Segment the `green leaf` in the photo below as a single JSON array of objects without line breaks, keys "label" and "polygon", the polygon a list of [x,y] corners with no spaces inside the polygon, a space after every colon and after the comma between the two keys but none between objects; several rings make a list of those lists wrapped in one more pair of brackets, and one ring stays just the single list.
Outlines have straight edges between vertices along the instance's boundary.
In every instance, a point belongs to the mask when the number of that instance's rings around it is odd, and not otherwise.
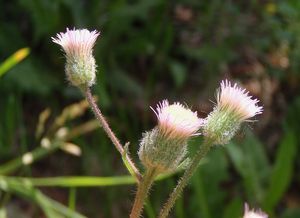
[{"label": "green leaf", "polygon": [[228,162],[225,155],[223,147],[217,147],[211,150],[204,160],[205,162],[202,167],[201,165],[191,180],[192,190],[194,194],[191,200],[191,204],[193,205],[193,210],[199,211],[198,212],[197,216],[200,216],[204,218],[208,218],[221,217],[222,213],[222,209],[226,195],[225,189],[221,188],[222,183],[228,179],[228,173],[227,169],[228,165]]},{"label": "green leaf", "polygon": [[149,199],[146,200],[145,209],[145,213],[146,213],[148,218],[155,218],[155,212],[153,207],[150,201],[149,200]]},{"label": "green leaf", "polygon": [[284,213],[282,217],[283,218],[299,218],[300,216],[300,210],[299,208],[295,208],[293,209],[287,209]]},{"label": "green leaf", "polygon": [[235,198],[232,200],[227,204],[226,203],[225,212],[224,210],[223,218],[240,218],[242,213],[242,212],[241,208],[243,207],[243,203],[241,199],[239,198]]},{"label": "green leaf", "polygon": [[266,193],[264,201],[264,209],[267,211],[272,211],[273,209],[281,199],[283,195],[286,191],[292,179],[293,171],[293,166],[296,156],[296,152],[297,146],[295,134],[292,132],[287,132],[279,146],[276,156],[276,160],[271,176],[270,181],[269,188]]},{"label": "green leaf", "polygon": [[226,146],[229,156],[232,161],[234,166],[238,173],[242,176],[244,185],[247,195],[249,201],[262,202],[264,194],[264,190],[263,186],[267,181],[270,171],[270,167],[266,157],[266,154],[261,143],[257,140],[255,136],[249,132],[247,132],[245,140],[241,143],[237,144],[232,142]]}]

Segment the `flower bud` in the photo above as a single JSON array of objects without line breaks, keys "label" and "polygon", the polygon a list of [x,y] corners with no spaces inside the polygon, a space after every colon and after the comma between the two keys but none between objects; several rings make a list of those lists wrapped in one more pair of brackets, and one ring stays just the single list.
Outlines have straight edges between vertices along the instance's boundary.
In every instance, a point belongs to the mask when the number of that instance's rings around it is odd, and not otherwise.
[{"label": "flower bud", "polygon": [[245,205],[245,210],[243,218],[268,218],[268,215],[263,212],[260,210],[254,211],[256,210],[249,210],[249,207],[247,203]]},{"label": "flower bud", "polygon": [[95,83],[96,73],[96,65],[95,60],[92,53],[95,42],[99,34],[96,30],[91,32],[85,29],[73,30],[69,30],[68,27],[66,32],[57,34],[56,38],[52,37],[52,41],[62,46],[66,56],[66,62],[65,69],[68,80],[75,86],[86,86],[90,87]]},{"label": "flower bud", "polygon": [[204,135],[210,140],[217,144],[224,144],[228,143],[235,134],[240,127],[241,123],[258,114],[261,114],[264,109],[256,104],[260,101],[251,97],[245,89],[239,88],[236,83],[232,86],[229,81],[226,80],[221,82],[220,90],[217,91],[217,103],[214,109],[208,116],[206,119],[204,127]]},{"label": "flower bud", "polygon": [[139,156],[143,164],[148,168],[156,168],[159,172],[174,171],[184,159],[187,153],[187,142],[190,137],[197,134],[198,131],[202,124],[202,120],[198,118],[197,113],[186,108],[179,103],[170,104],[165,99],[162,103],[158,104],[157,109],[153,110],[158,119],[158,125],[151,131],[144,133],[143,138],[140,143]]}]

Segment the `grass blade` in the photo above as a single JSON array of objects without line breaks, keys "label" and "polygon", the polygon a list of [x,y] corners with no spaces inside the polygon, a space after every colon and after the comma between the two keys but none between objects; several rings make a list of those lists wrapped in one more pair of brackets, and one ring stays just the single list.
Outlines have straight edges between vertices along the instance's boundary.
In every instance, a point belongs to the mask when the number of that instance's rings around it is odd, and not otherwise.
[{"label": "grass blade", "polygon": [[9,70],[24,59],[24,58],[28,56],[30,52],[30,49],[28,48],[23,48],[17,51],[3,62],[0,66],[0,78]]}]

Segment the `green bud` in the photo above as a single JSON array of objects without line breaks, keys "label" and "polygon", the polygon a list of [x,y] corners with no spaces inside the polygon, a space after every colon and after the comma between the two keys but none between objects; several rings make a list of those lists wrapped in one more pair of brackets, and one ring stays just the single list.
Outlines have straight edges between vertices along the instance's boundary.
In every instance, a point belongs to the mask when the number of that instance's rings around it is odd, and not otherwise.
[{"label": "green bud", "polygon": [[139,157],[143,164],[147,168],[156,168],[160,173],[164,172],[168,172],[176,170],[177,168],[182,162],[186,156],[187,152],[187,140],[183,139],[172,139],[165,137],[163,133],[157,127],[152,130],[148,132],[144,133],[143,138],[140,144],[140,148],[138,153]]},{"label": "green bud", "polygon": [[96,74],[96,66],[94,57],[91,54],[89,57],[85,57],[76,59],[77,58],[69,57],[67,58],[67,62],[65,66],[65,69],[68,80],[75,86],[79,86],[87,84],[88,86],[92,86],[95,82]]},{"label": "green bud", "polygon": [[216,144],[227,144],[234,136],[240,127],[240,121],[238,117],[233,113],[228,110],[223,110],[220,108],[215,108],[209,115],[206,121],[206,125],[204,125],[204,135],[214,142]]}]

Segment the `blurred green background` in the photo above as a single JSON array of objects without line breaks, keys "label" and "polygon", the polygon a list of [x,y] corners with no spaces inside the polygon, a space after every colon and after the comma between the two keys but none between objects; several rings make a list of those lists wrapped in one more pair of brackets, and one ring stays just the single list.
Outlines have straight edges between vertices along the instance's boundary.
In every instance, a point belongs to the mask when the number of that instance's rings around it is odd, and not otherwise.
[{"label": "blurred green background", "polygon": [[[171,217],[182,218],[241,218],[244,202],[248,202],[252,207],[260,207],[274,218],[300,218],[300,171],[299,147],[300,115],[300,0],[213,0],[209,1],[189,0],[174,1],[152,0],[24,0],[0,1],[0,64],[20,48],[30,47],[30,54],[18,64],[0,75],[0,166],[10,160],[39,147],[41,138],[35,128],[41,121],[40,114],[47,108],[52,112],[42,125],[47,132],[65,107],[83,99],[81,93],[66,81],[64,73],[64,57],[58,45],[52,43],[51,38],[68,27],[95,29],[101,32],[94,51],[98,67],[97,82],[92,91],[98,96],[98,103],[123,143],[130,141],[130,152],[136,160],[139,140],[143,132],[154,127],[156,118],[149,108],[163,99],[186,102],[204,118],[213,106],[215,91],[222,79],[226,78],[240,83],[259,99],[264,107],[264,113],[256,118],[259,122],[246,124],[232,143],[223,147],[217,147],[210,152],[173,211]],[[9,171],[8,175],[30,177],[79,176],[115,176],[127,174],[118,153],[100,128],[77,137],[72,138],[71,142],[79,146],[82,151],[81,157],[71,156],[61,150],[46,156],[31,166],[25,166]],[[105,217],[120,218],[128,216],[135,193],[135,185],[111,187],[98,187],[66,188],[52,187],[39,189],[47,196],[72,208],[88,217]],[[3,184],[0,194],[0,217],[4,209],[9,217],[45,217],[37,205],[23,198],[20,190],[9,195]],[[156,183],[146,209],[145,217],[154,217],[178,178],[180,174]],[[76,119],[67,121],[63,126],[71,129],[93,118],[92,114],[88,111]],[[199,144],[199,139],[191,141],[191,155]]]}]

